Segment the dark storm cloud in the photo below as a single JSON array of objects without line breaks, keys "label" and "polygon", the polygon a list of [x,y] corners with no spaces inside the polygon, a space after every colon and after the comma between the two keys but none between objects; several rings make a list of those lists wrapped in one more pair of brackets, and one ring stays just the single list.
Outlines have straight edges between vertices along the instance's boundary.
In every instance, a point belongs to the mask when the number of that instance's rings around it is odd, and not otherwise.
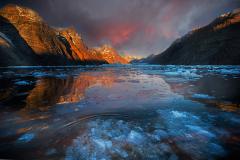
[{"label": "dark storm cloud", "polygon": [[58,27],[74,26],[82,35],[89,45],[93,46],[105,43],[110,43],[120,51],[135,55],[141,55],[146,56],[153,53],[158,53],[166,48],[177,38],[185,34],[193,28],[207,24],[217,16],[221,14],[232,10],[240,6],[239,0],[155,0],[67,0],[8,0],[6,1],[0,1],[0,5],[2,6],[8,3],[16,3],[30,7],[39,12],[40,15],[43,16],[46,21],[52,25]]}]

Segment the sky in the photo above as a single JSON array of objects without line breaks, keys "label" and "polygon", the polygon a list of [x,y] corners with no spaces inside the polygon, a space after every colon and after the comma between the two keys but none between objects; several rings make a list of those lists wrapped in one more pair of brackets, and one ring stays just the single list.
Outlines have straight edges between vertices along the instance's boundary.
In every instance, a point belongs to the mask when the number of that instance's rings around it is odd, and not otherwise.
[{"label": "sky", "polygon": [[118,50],[120,54],[125,54],[129,55],[146,57],[152,54],[158,54],[165,50],[176,39],[182,36],[193,29],[207,24],[222,14],[234,10],[232,9],[240,8],[240,0],[0,0],[0,7],[10,3],[22,5],[36,10],[43,18],[47,23],[55,27],[74,27],[78,31],[89,47],[96,47],[105,44],[109,44]]}]

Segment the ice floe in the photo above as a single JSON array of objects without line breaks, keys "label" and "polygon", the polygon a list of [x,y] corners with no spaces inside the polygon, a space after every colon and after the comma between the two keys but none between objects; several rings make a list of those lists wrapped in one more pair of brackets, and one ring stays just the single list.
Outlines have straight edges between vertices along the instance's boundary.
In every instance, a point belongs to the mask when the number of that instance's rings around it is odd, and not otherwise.
[{"label": "ice floe", "polygon": [[204,159],[224,156],[226,153],[225,149],[219,144],[215,133],[209,130],[211,126],[202,121],[199,117],[190,113],[186,112],[166,110],[159,110],[160,118],[154,123],[159,124],[162,129],[158,127],[150,131],[148,127],[144,127],[140,124],[114,119],[95,119],[87,123],[86,130],[79,135],[67,149],[65,159],[112,159],[115,157],[122,159],[132,159],[136,158],[149,159],[178,159],[178,154],[175,149],[171,144],[174,142],[182,152],[188,153],[189,156],[195,159]]},{"label": "ice floe", "polygon": [[17,85],[27,85],[31,84],[31,82],[22,80],[23,81],[18,81],[14,83]]},{"label": "ice floe", "polygon": [[72,145],[67,148],[66,155],[66,159],[112,159],[115,157],[122,159],[133,159],[139,157],[147,159],[151,159],[162,158],[166,159],[170,157],[172,150],[168,143],[166,144],[160,141],[168,136],[165,131],[159,129],[152,132],[151,133],[146,131],[141,127],[130,123],[125,121],[119,120],[110,119],[106,120],[97,119],[88,123],[87,128],[85,132],[81,133],[81,135],[74,140]]},{"label": "ice floe", "polygon": [[203,129],[202,127],[198,126],[190,125],[186,125],[186,127],[187,127],[192,131],[197,132],[195,133],[199,134],[212,138],[216,137],[214,134],[208,131]]},{"label": "ice floe", "polygon": [[208,94],[194,94],[193,93],[192,98],[203,99],[214,99],[215,97],[207,95]]},{"label": "ice floe", "polygon": [[195,73],[197,72],[194,70],[189,70],[179,69],[175,71],[167,71],[162,73],[163,75],[172,76],[182,76],[188,78],[199,78],[203,76],[200,75]]},{"label": "ice floe", "polygon": [[171,111],[172,113],[176,118],[187,117],[187,114],[183,112],[175,111]]},{"label": "ice floe", "polygon": [[17,141],[20,142],[30,142],[35,136],[35,134],[31,133],[25,133],[27,134],[23,134],[23,135],[19,137]]},{"label": "ice floe", "polygon": [[[218,156],[224,156],[226,152],[223,147],[219,144],[219,141],[216,134],[220,134],[218,133],[220,132],[213,130],[213,126],[210,125],[203,121],[197,116],[189,112],[173,111],[165,109],[166,110],[160,109],[162,110],[157,110],[160,115],[161,119],[163,119],[166,128],[167,134],[177,141],[176,142],[176,143],[179,148],[190,155],[193,159],[204,159],[212,157],[212,158],[216,156],[216,152],[214,152],[215,149],[220,150]],[[208,152],[211,151],[213,152]]]},{"label": "ice floe", "polygon": [[44,76],[49,76],[50,74],[49,73],[41,72],[33,72],[32,75],[33,76],[37,78],[46,77]]}]

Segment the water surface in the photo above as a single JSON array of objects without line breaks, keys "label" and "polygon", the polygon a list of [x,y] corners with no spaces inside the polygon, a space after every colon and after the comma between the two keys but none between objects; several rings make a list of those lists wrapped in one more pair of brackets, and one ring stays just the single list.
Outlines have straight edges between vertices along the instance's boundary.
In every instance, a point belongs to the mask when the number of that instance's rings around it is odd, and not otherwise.
[{"label": "water surface", "polygon": [[103,66],[67,67],[13,67],[0,69],[0,158],[25,159],[64,159],[68,160],[83,159],[211,159],[240,159],[240,117],[239,113],[240,95],[240,66],[170,66],[148,65],[101,65]]}]

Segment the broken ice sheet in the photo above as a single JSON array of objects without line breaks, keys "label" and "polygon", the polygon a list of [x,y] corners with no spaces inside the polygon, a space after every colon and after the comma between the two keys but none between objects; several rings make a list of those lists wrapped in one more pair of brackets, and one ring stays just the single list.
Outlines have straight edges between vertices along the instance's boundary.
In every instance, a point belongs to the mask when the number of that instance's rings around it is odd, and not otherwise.
[{"label": "broken ice sheet", "polygon": [[87,127],[86,131],[74,140],[72,145],[67,148],[66,155],[66,159],[74,159],[78,157],[86,159],[111,159],[115,157],[132,159],[137,156],[143,158],[160,157],[167,158],[171,152],[171,147],[163,142],[160,141],[161,138],[166,138],[167,134],[166,132],[158,130],[149,133],[140,126],[122,120],[110,119],[105,120],[101,119],[97,119],[89,122],[86,127]]}]

